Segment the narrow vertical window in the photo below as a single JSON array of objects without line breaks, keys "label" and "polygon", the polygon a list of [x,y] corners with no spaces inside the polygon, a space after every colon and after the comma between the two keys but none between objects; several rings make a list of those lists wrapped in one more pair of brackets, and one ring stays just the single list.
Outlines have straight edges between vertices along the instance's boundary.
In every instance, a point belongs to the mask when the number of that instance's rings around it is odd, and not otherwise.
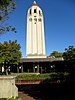
[{"label": "narrow vertical window", "polygon": [[43,19],[39,18],[38,21],[41,22],[42,20]]},{"label": "narrow vertical window", "polygon": [[37,13],[36,10],[37,9],[34,9],[34,13]]},{"label": "narrow vertical window", "polygon": [[31,14],[31,8],[30,10],[30,16]]},{"label": "narrow vertical window", "polygon": [[41,12],[39,10],[39,15],[41,15]]},{"label": "narrow vertical window", "polygon": [[29,21],[32,21],[32,18],[30,18]]}]

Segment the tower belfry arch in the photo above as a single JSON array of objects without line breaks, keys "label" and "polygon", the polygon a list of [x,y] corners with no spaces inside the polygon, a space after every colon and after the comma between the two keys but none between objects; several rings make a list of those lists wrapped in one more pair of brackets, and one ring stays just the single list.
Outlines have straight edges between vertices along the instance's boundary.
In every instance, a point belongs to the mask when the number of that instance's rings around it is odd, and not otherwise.
[{"label": "tower belfry arch", "polygon": [[44,28],[44,24],[43,13],[41,9],[36,2],[35,0],[34,2],[28,10],[27,17],[27,31],[26,46],[26,57],[29,58],[46,58],[45,49],[45,43]]}]

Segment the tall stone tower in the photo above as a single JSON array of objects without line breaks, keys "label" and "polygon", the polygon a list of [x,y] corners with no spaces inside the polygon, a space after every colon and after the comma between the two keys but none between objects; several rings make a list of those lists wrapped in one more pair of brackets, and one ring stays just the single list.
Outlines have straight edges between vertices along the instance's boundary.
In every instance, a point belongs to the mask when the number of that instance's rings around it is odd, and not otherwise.
[{"label": "tall stone tower", "polygon": [[28,10],[27,19],[27,33],[26,48],[26,57],[29,58],[46,58],[45,51],[45,43],[44,28],[44,23],[42,10],[40,8],[36,3],[35,0],[34,2]]}]

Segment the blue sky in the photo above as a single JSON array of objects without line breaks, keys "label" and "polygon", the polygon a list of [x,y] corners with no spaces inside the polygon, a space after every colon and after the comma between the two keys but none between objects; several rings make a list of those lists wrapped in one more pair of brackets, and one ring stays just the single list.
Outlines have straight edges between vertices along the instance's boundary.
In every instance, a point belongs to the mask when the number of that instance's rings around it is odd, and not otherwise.
[{"label": "blue sky", "polygon": [[[71,45],[75,46],[75,1],[73,0],[36,0],[37,3],[41,8],[43,10],[45,26],[45,32],[46,48],[46,55],[48,55],[52,52],[56,50],[56,51],[63,52],[65,49],[66,48]],[[0,35],[0,42],[2,42],[12,40],[12,41],[17,40],[19,44],[20,42],[21,47],[22,57],[24,58],[26,55],[26,25],[27,11],[28,9],[32,4],[34,0],[17,0],[17,7],[15,11],[10,15],[10,19],[6,22],[10,24],[9,25],[16,27],[17,33],[10,32],[2,35]]]}]

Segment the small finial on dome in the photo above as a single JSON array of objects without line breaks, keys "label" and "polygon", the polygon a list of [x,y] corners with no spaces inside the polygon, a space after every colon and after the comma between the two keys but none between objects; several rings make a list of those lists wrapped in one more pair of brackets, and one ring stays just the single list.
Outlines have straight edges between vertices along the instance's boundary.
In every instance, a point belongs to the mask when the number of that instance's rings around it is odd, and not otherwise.
[{"label": "small finial on dome", "polygon": [[36,4],[36,1],[34,1],[34,4]]},{"label": "small finial on dome", "polygon": [[38,6],[35,0],[32,5],[33,6]]}]

